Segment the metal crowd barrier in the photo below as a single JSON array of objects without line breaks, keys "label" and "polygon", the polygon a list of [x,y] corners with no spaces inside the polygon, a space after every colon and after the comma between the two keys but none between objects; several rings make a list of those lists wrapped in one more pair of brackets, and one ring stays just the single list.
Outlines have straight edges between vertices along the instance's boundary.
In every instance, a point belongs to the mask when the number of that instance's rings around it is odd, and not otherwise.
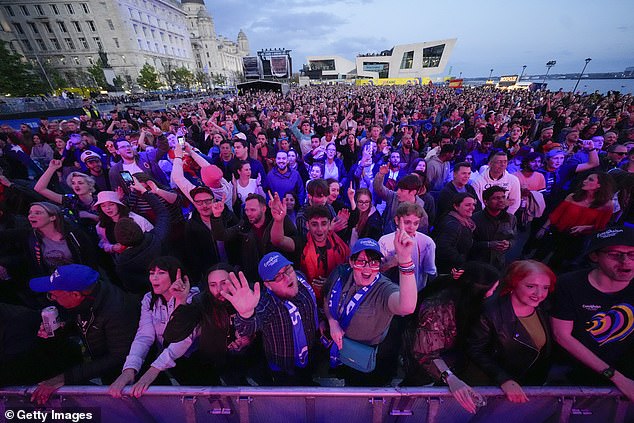
[{"label": "metal crowd barrier", "polygon": [[18,413],[38,410],[42,413],[61,412],[68,413],[91,412],[91,421],[112,422],[213,422],[258,423],[335,422],[354,423],[407,422],[418,423],[491,422],[514,423],[518,422],[589,423],[625,423],[634,421],[634,405],[625,399],[616,388],[556,387],[529,387],[523,388],[530,400],[523,404],[510,403],[499,388],[483,387],[475,389],[486,399],[487,404],[479,409],[474,416],[461,408],[446,388],[374,388],[278,387],[152,387],[139,399],[126,396],[121,399],[114,399],[107,394],[107,387],[77,386],[60,388],[44,408],[36,408],[28,401],[35,387],[16,387],[0,388],[0,414],[8,422],[17,420]]}]

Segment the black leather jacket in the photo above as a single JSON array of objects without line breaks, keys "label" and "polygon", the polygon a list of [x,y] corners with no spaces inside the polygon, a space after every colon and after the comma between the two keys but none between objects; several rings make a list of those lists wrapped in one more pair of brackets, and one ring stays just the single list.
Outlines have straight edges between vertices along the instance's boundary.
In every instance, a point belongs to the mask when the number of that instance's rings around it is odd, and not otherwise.
[{"label": "black leather jacket", "polygon": [[515,314],[511,302],[511,295],[492,298],[487,302],[478,322],[474,326],[467,343],[469,356],[472,360],[491,380],[499,385],[509,380],[514,380],[520,384],[535,385],[542,385],[546,378],[549,367],[549,358],[552,347],[552,336],[548,316],[537,307],[536,311],[546,335],[546,343],[540,351],[536,348],[530,335]]}]

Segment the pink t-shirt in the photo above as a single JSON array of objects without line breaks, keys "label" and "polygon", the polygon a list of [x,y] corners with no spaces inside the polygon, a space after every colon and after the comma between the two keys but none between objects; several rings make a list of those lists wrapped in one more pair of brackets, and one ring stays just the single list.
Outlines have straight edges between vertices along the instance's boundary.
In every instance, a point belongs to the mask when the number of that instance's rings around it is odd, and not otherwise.
[{"label": "pink t-shirt", "polygon": [[520,182],[520,187],[524,189],[525,188],[531,191],[537,191],[545,189],[545,179],[543,175],[539,172],[535,172],[529,177],[524,176],[520,170],[512,175],[516,176]]}]

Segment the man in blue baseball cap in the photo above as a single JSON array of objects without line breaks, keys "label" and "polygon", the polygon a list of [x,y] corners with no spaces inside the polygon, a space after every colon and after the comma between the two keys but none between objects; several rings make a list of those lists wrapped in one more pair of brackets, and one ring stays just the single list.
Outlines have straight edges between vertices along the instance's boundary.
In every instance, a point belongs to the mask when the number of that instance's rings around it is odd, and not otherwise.
[{"label": "man in blue baseball cap", "polygon": [[267,290],[260,294],[260,284],[256,282],[252,290],[242,271],[236,276],[233,272],[229,276],[230,282],[222,294],[234,307],[238,313],[235,320],[236,329],[240,336],[251,336],[260,330],[264,343],[264,349],[271,372],[272,384],[277,385],[312,385],[312,352],[318,328],[318,310],[315,295],[303,274],[295,271],[291,262],[278,252],[272,252],[265,255],[259,262],[258,271]]},{"label": "man in blue baseball cap", "polygon": [[[88,384],[91,379],[100,377],[103,383],[109,383],[114,380],[125,360],[136,331],[140,309],[137,298],[124,292],[112,284],[102,281],[98,272],[87,266],[75,264],[59,266],[50,276],[34,278],[30,282],[31,289],[36,292],[46,292],[49,299],[65,309],[68,323],[56,336],[69,336],[73,329],[78,328],[87,358],[80,363],[64,370],[65,372],[39,383],[30,400],[43,405],[53,393],[63,385],[74,384]],[[38,336],[46,338],[46,333],[41,326]]]}]

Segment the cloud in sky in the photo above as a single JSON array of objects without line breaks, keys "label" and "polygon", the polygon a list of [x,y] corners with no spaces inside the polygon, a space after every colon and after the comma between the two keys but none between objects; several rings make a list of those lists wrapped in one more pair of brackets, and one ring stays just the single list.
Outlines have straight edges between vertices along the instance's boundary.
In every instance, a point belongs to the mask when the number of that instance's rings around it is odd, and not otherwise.
[{"label": "cloud in sky", "polygon": [[630,22],[634,12],[634,1],[605,0],[599,5],[588,0],[534,0],[530,3],[493,0],[486,2],[458,0],[451,3],[408,0],[388,2],[368,0],[272,0],[265,2],[255,2],[244,0],[227,0],[213,3],[207,0],[207,6],[214,19],[217,33],[234,39],[241,28],[249,38],[252,54],[263,48],[287,48],[292,50],[295,70],[299,69],[309,55],[336,54],[353,60],[357,53],[390,49],[393,45],[450,38],[458,38],[457,44],[449,61],[455,75],[462,71],[464,76],[488,75],[490,68],[494,68],[494,75],[520,72],[522,65],[527,65],[527,74],[545,72],[545,63],[550,60],[558,60],[553,72],[578,72],[587,56],[593,58],[588,71],[619,71],[628,66],[634,66],[634,32]]}]

